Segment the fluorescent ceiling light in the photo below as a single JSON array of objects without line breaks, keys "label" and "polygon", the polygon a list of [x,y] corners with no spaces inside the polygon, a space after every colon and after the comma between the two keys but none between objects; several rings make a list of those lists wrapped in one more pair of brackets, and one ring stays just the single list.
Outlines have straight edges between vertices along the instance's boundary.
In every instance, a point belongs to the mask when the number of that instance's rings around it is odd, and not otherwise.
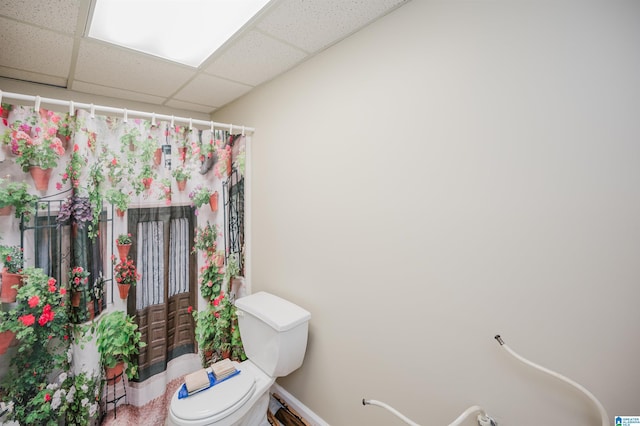
[{"label": "fluorescent ceiling light", "polygon": [[221,46],[271,0],[96,0],[88,33],[89,37],[167,59],[194,67],[198,66]]}]

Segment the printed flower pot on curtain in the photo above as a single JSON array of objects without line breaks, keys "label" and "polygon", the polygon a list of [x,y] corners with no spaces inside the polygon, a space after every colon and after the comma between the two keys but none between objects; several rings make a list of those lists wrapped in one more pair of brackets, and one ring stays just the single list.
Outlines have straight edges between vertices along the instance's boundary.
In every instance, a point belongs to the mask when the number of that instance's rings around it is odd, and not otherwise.
[{"label": "printed flower pot on curtain", "polygon": [[177,187],[179,191],[184,191],[186,187],[187,181],[186,179],[182,180],[176,180],[177,184]]},{"label": "printed flower pot on curtain", "polygon": [[8,348],[13,342],[15,337],[15,333],[12,331],[8,331],[1,332],[0,335],[0,354],[4,354]]},{"label": "printed flower pot on curtain", "polygon": [[17,289],[12,287],[16,286],[21,287],[22,283],[23,275],[10,273],[4,269],[2,273],[2,286],[0,296],[0,301],[4,303],[15,303],[17,294]]},{"label": "printed flower pot on curtain", "polygon": [[40,191],[45,191],[48,189],[50,177],[51,175],[52,169],[43,169],[37,166],[30,166],[29,170],[35,185],[36,189]]},{"label": "printed flower pot on curtain", "polygon": [[117,244],[117,247],[120,259],[126,259],[130,250],[130,248],[132,244]]},{"label": "printed flower pot on curtain", "polygon": [[116,215],[121,218],[124,217],[125,211],[121,210],[118,208],[116,208]]},{"label": "printed flower pot on curtain", "polygon": [[154,164],[157,166],[161,164],[162,156],[162,150],[161,148],[157,148],[154,153],[154,158],[153,156]]},{"label": "printed flower pot on curtain", "polygon": [[94,302],[93,300],[89,300],[86,305],[87,311],[87,319],[91,321],[94,320],[95,316]]},{"label": "printed flower pot on curtain", "polygon": [[75,307],[80,307],[81,293],[80,291],[74,291],[73,293],[72,291],[71,302],[72,306]]},{"label": "printed flower pot on curtain", "polygon": [[124,367],[124,362],[120,362],[113,367],[105,367],[105,371],[107,383],[111,385],[117,383],[121,380]]},{"label": "printed flower pot on curtain", "polygon": [[210,207],[213,212],[216,212],[218,208],[218,192],[216,191],[210,195],[209,201]]},{"label": "printed flower pot on curtain", "polygon": [[186,159],[186,154],[187,148],[185,147],[179,147],[178,149],[179,157],[181,162],[184,163]]},{"label": "printed flower pot on curtain", "polygon": [[118,284],[119,293],[122,300],[126,300],[127,299],[130,287],[130,284]]},{"label": "printed flower pot on curtain", "polygon": [[0,216],[7,216],[11,214],[13,206],[9,205],[0,208]]}]

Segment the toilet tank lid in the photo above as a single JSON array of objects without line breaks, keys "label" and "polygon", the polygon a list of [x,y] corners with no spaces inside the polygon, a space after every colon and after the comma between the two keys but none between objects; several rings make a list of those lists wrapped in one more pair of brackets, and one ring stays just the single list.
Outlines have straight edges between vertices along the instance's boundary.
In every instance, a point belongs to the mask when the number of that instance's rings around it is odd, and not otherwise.
[{"label": "toilet tank lid", "polygon": [[281,332],[291,329],[300,324],[309,320],[311,316],[309,312],[295,304],[272,294],[265,292],[258,292],[234,301],[237,308],[254,316],[261,319],[277,331]]}]

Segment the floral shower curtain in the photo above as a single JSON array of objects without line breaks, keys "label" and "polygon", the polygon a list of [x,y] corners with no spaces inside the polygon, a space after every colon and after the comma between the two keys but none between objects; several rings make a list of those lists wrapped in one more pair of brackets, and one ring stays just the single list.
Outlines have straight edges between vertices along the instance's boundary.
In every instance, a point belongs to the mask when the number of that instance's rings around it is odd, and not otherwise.
[{"label": "floral shower curtain", "polygon": [[[100,404],[102,371],[91,333],[84,336],[88,350],[80,349],[81,330],[100,320],[102,313],[121,309],[134,316],[147,344],[138,355],[138,384],[127,388],[129,402],[143,406],[173,379],[189,371],[194,363],[180,365],[181,355],[198,352],[203,362],[205,349],[217,352],[232,345],[239,360],[244,356],[232,317],[226,325],[230,337],[214,342],[195,327],[204,325],[199,316],[216,313],[217,302],[244,291],[243,282],[234,279],[242,274],[244,245],[224,243],[243,240],[241,227],[230,228],[232,200],[224,197],[236,193],[244,173],[244,135],[230,135],[222,129],[191,129],[170,123],[118,117],[93,116],[81,109],[72,116],[42,109],[2,104],[4,114],[0,128],[4,160],[0,165],[0,211],[9,206],[9,214],[0,216],[0,244],[6,250],[17,249],[24,259],[23,272],[30,274],[27,283],[18,292],[16,303],[2,303],[0,334],[13,333],[9,347],[0,358],[0,416],[20,419],[22,424],[51,422],[63,415],[83,425],[106,409]],[[118,284],[118,265],[128,261],[137,266],[138,284],[121,294]],[[36,366],[24,360],[23,353],[32,356],[37,346],[46,348]],[[128,254],[122,256],[116,243],[122,236],[132,239]],[[6,380],[24,380],[29,383],[12,389]],[[154,377],[154,385],[145,387],[145,379]],[[4,266],[11,262],[3,257]]]}]

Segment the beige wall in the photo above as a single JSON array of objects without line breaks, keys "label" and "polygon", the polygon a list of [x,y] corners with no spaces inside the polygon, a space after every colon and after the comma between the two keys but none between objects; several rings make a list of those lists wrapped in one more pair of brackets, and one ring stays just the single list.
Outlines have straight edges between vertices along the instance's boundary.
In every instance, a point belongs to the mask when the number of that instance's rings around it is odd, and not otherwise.
[{"label": "beige wall", "polygon": [[504,425],[599,425],[585,398],[570,388],[530,370],[508,357],[492,338],[498,332],[520,354],[570,377],[592,390],[612,415],[640,415],[640,308],[640,118],[640,47],[640,1],[438,1],[414,0],[379,21],[215,114],[216,121],[243,122],[258,129],[253,140],[252,253],[253,291],[266,290],[292,300],[312,312],[308,350],[303,367],[278,382],[332,425],[389,425],[401,423],[380,408],[361,406],[362,397],[385,401],[423,425],[449,424],[467,406],[480,403]]}]

